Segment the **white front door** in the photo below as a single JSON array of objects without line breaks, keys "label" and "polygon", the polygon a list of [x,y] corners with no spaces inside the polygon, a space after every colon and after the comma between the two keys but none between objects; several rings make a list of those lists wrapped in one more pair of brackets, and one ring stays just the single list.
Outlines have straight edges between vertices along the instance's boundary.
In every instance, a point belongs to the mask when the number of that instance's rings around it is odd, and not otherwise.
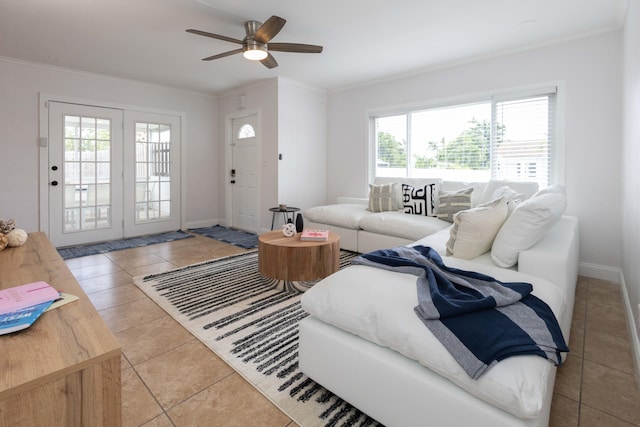
[{"label": "white front door", "polygon": [[230,176],[232,201],[232,212],[231,227],[251,232],[258,233],[258,211],[260,203],[260,196],[258,187],[259,179],[259,150],[257,130],[257,114],[232,119],[232,123],[231,158],[232,156]]},{"label": "white front door", "polygon": [[180,228],[180,118],[176,116],[156,114],[49,101],[49,153],[48,172],[49,212],[49,238],[57,247],[104,241],[176,230]]}]

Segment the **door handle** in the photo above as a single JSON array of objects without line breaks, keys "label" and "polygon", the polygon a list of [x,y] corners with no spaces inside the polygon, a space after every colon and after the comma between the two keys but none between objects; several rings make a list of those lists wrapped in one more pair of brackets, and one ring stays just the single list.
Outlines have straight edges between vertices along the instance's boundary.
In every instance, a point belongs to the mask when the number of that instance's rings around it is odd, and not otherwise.
[{"label": "door handle", "polygon": [[58,185],[58,181],[55,180],[51,182],[52,187],[53,186],[57,186]]},{"label": "door handle", "polygon": [[237,182],[235,180],[231,180],[230,182],[231,184],[235,184]]}]

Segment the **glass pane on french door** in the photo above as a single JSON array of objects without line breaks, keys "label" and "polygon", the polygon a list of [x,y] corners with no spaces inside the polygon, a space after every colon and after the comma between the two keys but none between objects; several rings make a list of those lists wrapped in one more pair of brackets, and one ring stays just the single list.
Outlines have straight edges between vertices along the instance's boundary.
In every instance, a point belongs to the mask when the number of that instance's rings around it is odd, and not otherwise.
[{"label": "glass pane on french door", "polygon": [[64,233],[68,232],[111,227],[112,223],[111,210],[111,177],[110,164],[111,142],[111,120],[102,118],[72,115],[64,114],[65,137],[64,146],[64,188],[63,196],[64,202]]},{"label": "glass pane on french door", "polygon": [[136,186],[135,201],[136,223],[140,223],[171,218],[171,161],[171,127],[164,124],[141,122],[135,122],[135,139],[136,153],[135,157],[136,173]]}]

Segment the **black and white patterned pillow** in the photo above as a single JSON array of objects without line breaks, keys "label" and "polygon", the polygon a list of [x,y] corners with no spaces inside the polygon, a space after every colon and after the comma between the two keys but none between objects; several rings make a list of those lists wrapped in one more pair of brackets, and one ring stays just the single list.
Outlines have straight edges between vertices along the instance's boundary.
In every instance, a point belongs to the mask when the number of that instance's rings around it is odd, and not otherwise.
[{"label": "black and white patterned pillow", "polygon": [[416,187],[406,184],[402,184],[402,193],[404,213],[417,215],[430,216],[436,216],[436,210],[433,202],[436,184],[428,184],[420,187]]}]

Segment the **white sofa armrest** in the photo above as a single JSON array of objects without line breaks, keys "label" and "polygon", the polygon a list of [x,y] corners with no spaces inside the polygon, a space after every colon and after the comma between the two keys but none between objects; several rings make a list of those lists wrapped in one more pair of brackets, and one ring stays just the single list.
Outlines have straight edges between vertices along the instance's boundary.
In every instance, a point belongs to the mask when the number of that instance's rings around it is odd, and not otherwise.
[{"label": "white sofa armrest", "polygon": [[[578,271],[579,253],[579,234],[577,217],[569,216],[562,216],[554,226],[532,247],[519,253],[517,266],[513,267],[521,272],[546,279],[562,287],[568,287],[568,292],[574,294]],[[419,245],[430,246],[444,256],[446,255],[446,243],[449,238],[449,229],[445,229],[417,241],[409,246]],[[490,251],[472,260],[476,262],[491,265]]]},{"label": "white sofa armrest", "polygon": [[519,253],[517,269],[519,271],[546,279],[559,286],[568,287],[567,294],[574,295],[578,272],[579,252],[579,226],[577,217],[569,216],[562,216],[554,226],[547,232],[543,238],[532,247]]}]

